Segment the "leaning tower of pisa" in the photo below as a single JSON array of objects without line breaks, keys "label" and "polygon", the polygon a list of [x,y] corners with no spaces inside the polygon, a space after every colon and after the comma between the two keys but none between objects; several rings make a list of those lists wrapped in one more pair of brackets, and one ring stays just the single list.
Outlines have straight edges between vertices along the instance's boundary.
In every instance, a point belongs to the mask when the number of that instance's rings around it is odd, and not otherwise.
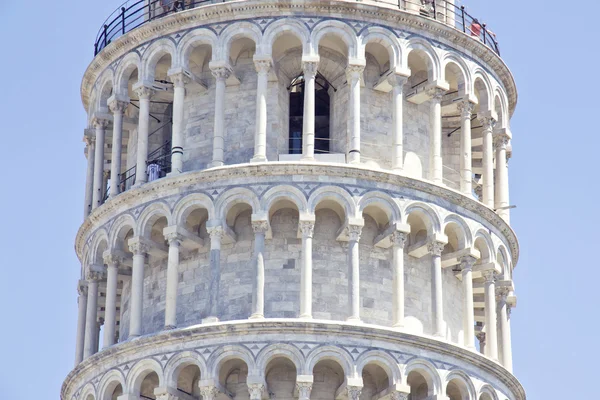
[{"label": "leaning tower of pisa", "polygon": [[502,60],[496,35],[457,0],[281,0],[129,1],[105,21],[94,43],[94,57],[83,78],[81,96],[89,119],[84,135],[87,172],[83,223],[76,237],[75,249],[81,264],[75,366],[62,387],[61,400],[526,400],[525,391],[512,372],[510,313],[517,304],[512,276],[520,252],[509,220],[508,161],[512,151],[509,120],[518,101],[514,79]]}]

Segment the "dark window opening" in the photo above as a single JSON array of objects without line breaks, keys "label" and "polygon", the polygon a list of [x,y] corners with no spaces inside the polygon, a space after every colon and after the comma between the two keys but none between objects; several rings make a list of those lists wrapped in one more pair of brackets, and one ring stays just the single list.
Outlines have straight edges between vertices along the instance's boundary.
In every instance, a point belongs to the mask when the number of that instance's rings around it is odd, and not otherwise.
[{"label": "dark window opening", "polygon": [[[329,88],[335,89],[326,79],[326,78],[318,72],[315,81],[315,154],[325,154],[330,152],[330,103]],[[289,154],[302,154],[303,148],[302,138],[303,132],[304,99],[305,83],[303,73],[293,80],[289,88],[290,92],[289,144]]]}]

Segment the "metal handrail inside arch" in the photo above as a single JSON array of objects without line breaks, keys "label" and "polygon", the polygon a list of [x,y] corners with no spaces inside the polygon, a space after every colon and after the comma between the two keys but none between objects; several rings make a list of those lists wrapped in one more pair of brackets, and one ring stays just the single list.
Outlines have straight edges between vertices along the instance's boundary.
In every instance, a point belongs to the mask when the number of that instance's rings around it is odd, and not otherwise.
[{"label": "metal handrail inside arch", "polygon": [[[94,52],[95,56],[113,41],[123,35],[147,23],[171,14],[211,4],[225,3],[240,0],[129,0],[124,3],[107,18],[97,35],[94,45]],[[456,5],[456,1],[450,0],[355,0],[367,4],[372,3],[413,13],[428,18],[434,19],[479,40],[500,56],[500,49],[494,33],[486,25],[468,13],[464,6]],[[353,0],[342,0],[348,2]]]}]

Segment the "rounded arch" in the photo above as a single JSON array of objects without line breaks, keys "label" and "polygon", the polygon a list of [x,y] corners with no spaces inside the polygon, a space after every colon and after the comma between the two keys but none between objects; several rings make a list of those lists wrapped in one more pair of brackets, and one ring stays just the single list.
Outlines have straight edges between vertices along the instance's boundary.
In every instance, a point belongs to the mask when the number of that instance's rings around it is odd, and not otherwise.
[{"label": "rounded arch", "polygon": [[262,38],[260,47],[269,55],[272,53],[273,46],[279,37],[285,34],[290,34],[299,39],[302,44],[302,51],[304,56],[310,54],[310,33],[308,27],[299,20],[291,18],[285,18],[276,21],[267,26]]},{"label": "rounded arch", "polygon": [[488,75],[484,70],[477,66],[473,72],[473,87],[474,93],[478,99],[480,112],[491,111],[493,110],[492,93],[492,85]]},{"label": "rounded arch", "polygon": [[322,38],[326,35],[330,34],[339,38],[344,42],[348,49],[348,59],[358,58],[358,39],[353,29],[345,22],[333,20],[328,20],[319,23],[313,28],[310,40],[311,50],[311,55],[319,55],[319,45]]},{"label": "rounded arch", "polygon": [[186,220],[190,213],[199,208],[203,208],[207,210],[209,220],[215,218],[215,206],[210,197],[202,193],[193,193],[183,198],[176,203],[173,212],[173,220],[176,225],[185,224]]},{"label": "rounded arch", "polygon": [[441,378],[437,370],[434,365],[430,362],[426,360],[422,359],[413,359],[406,364],[404,372],[404,376],[408,379],[409,374],[412,372],[416,372],[420,374],[425,380],[427,384],[429,392],[429,395],[437,394],[441,393]]},{"label": "rounded arch", "polygon": [[209,374],[206,378],[218,380],[219,376],[219,371],[222,365],[226,362],[233,359],[238,359],[242,361],[247,365],[249,373],[250,375],[256,371],[256,365],[252,353],[245,347],[237,345],[226,345],[213,352],[207,363]]},{"label": "rounded arch", "polygon": [[95,101],[94,110],[100,112],[108,113],[109,111],[107,102],[109,97],[111,96],[115,89],[114,81],[115,77],[114,72],[109,69],[104,71],[98,81],[96,88],[97,92],[95,96]]},{"label": "rounded arch", "polygon": [[446,392],[446,388],[451,382],[455,382],[461,391],[463,395],[462,400],[476,400],[476,392],[475,387],[471,379],[465,372],[458,370],[454,370],[449,372],[446,376],[444,386],[444,395]]},{"label": "rounded arch", "polygon": [[154,81],[155,70],[158,63],[163,56],[168,55],[171,57],[171,66],[174,66],[173,62],[175,61],[176,53],[177,52],[175,43],[169,38],[161,38],[150,45],[146,50],[142,58],[142,79],[150,82]]},{"label": "rounded arch", "polygon": [[135,231],[136,223],[134,218],[129,214],[125,214],[118,217],[111,227],[109,237],[109,247],[112,249],[119,249],[120,242],[121,242],[125,239],[125,235],[131,230]]},{"label": "rounded arch", "polygon": [[340,206],[345,211],[345,216],[339,216],[342,221],[349,217],[355,217],[357,214],[356,209],[357,209],[355,201],[347,191],[342,188],[334,186],[326,186],[324,187],[320,187],[311,194],[308,201],[308,211],[314,214],[319,203],[328,200],[332,201]]},{"label": "rounded arch", "polygon": [[[443,56],[441,69],[443,80],[449,83],[447,73],[446,73],[449,68],[456,75],[458,75],[458,85],[459,95],[464,96],[472,93],[472,77],[469,68],[464,60],[452,53],[448,52]],[[463,87],[461,91],[461,79],[462,78]]]},{"label": "rounded arch", "polygon": [[419,202],[410,202],[405,205],[405,208],[403,214],[406,219],[407,224],[408,220],[411,214],[415,213],[422,217],[423,221],[425,224],[429,235],[442,232],[441,227],[441,219],[437,211],[432,207],[425,203]]},{"label": "rounded arch", "polygon": [[177,387],[178,378],[181,371],[186,367],[193,365],[198,367],[200,371],[200,376],[203,377],[207,372],[207,366],[204,360],[200,354],[194,351],[184,351],[173,356],[166,364],[164,370],[164,374],[166,385],[170,387]]},{"label": "rounded arch", "polygon": [[243,203],[248,204],[252,209],[253,213],[260,211],[260,203],[255,193],[249,189],[243,188],[234,188],[226,191],[218,197],[215,203],[216,217],[222,220],[225,220],[230,209],[235,205]]},{"label": "rounded arch", "polygon": [[139,76],[141,69],[141,60],[140,55],[136,52],[131,52],[126,55],[121,61],[116,71],[115,76],[115,88],[117,88],[120,93],[118,94],[128,94],[128,83],[133,71],[137,70]]},{"label": "rounded arch", "polygon": [[375,364],[382,368],[387,374],[391,384],[401,382],[401,372],[399,366],[393,357],[389,354],[385,352],[377,350],[372,350],[361,354],[356,363],[356,367],[358,376],[362,376],[363,369],[369,364]]},{"label": "rounded arch", "polygon": [[197,46],[204,45],[210,45],[213,50],[217,47],[218,38],[214,32],[204,28],[200,28],[191,31],[184,35],[177,47],[175,57],[173,61],[173,66],[180,66],[189,70],[189,59],[192,52]]},{"label": "rounded arch", "polygon": [[297,371],[303,371],[303,356],[299,349],[289,344],[274,344],[266,347],[260,351],[256,358],[256,369],[259,374],[266,374],[266,368],[271,361],[277,358],[283,358],[287,359],[293,363]]},{"label": "rounded arch", "polygon": [[128,374],[126,381],[126,393],[137,394],[141,391],[141,385],[146,376],[153,372],[158,376],[159,383],[159,387],[164,386],[164,377],[163,370],[159,362],[154,359],[144,359],[135,364]]},{"label": "rounded arch", "polygon": [[314,348],[307,356],[305,364],[304,374],[312,376],[314,367],[322,360],[331,360],[337,362],[343,369],[345,376],[352,377],[355,375],[353,359],[351,355],[346,351],[337,347],[328,345]]},{"label": "rounded arch", "polygon": [[256,54],[263,55],[266,53],[260,49],[262,34],[259,26],[251,22],[244,21],[242,22],[237,22],[230,25],[221,32],[216,50],[219,52],[215,58],[215,59],[228,62],[230,61],[230,55],[231,45],[234,40],[241,38],[246,38],[252,40],[257,47]]},{"label": "rounded arch", "polygon": [[489,384],[486,383],[481,387],[477,396],[477,400],[499,400],[499,398],[497,394],[495,389]]},{"label": "rounded arch", "polygon": [[441,62],[437,53],[430,43],[423,39],[418,37],[413,37],[408,39],[407,46],[407,51],[402,64],[408,66],[408,58],[413,51],[417,51],[425,56],[428,64],[428,77],[430,82],[437,80],[441,75]]},{"label": "rounded arch", "polygon": [[369,27],[362,32],[358,39],[359,47],[359,52],[358,54],[359,58],[366,58],[366,48],[368,43],[376,43],[382,45],[387,50],[390,61],[390,69],[393,69],[402,65],[403,53],[402,49],[394,32],[382,27]]},{"label": "rounded arch", "polygon": [[164,217],[167,219],[167,226],[172,225],[172,216],[168,205],[162,202],[156,202],[147,206],[141,214],[138,220],[138,223],[135,230],[136,235],[145,237],[149,238],[151,229],[153,225],[159,218]]},{"label": "rounded arch", "polygon": [[[90,257],[88,257],[88,262],[103,264],[103,252],[109,249],[109,240],[107,232],[102,228],[95,232],[91,243],[90,250]],[[101,246],[104,245],[104,248]]]},{"label": "rounded arch", "polygon": [[474,244],[478,249],[481,253],[481,262],[494,262],[496,258],[495,256],[494,247],[493,241],[491,236],[485,229],[481,228],[475,233],[474,238]]},{"label": "rounded arch", "polygon": [[498,120],[497,129],[504,129],[508,128],[509,124],[508,105],[505,94],[500,86],[496,86],[494,90],[494,107],[498,115]]},{"label": "rounded arch", "polygon": [[93,400],[97,399],[96,395],[96,391],[94,387],[91,383],[87,383],[84,387],[81,392],[81,395],[78,397],[83,400],[89,400],[89,396],[92,396]]},{"label": "rounded arch", "polygon": [[371,191],[359,199],[358,204],[358,212],[360,215],[369,207],[376,207],[385,213],[390,223],[399,222],[402,220],[400,208],[398,204],[391,196],[386,193],[378,191]]},{"label": "rounded arch", "polygon": [[501,269],[501,274],[503,278],[501,279],[507,280],[511,279],[511,274],[509,262],[510,258],[508,256],[508,252],[505,246],[502,244],[497,248],[496,255],[496,259]]},{"label": "rounded arch", "polygon": [[261,210],[268,213],[273,205],[280,200],[287,200],[293,202],[301,213],[308,211],[308,202],[303,192],[295,187],[287,185],[283,185],[281,186],[277,186],[270,189],[262,196],[261,203]]},{"label": "rounded arch", "polygon": [[446,231],[446,227],[455,226],[458,230],[462,236],[458,236],[458,241],[460,246],[457,250],[464,249],[472,246],[473,242],[473,236],[471,231],[467,223],[463,218],[458,215],[454,214],[449,214],[444,220],[443,227],[442,231]]},{"label": "rounded arch", "polygon": [[112,369],[107,372],[102,378],[98,387],[98,400],[112,400],[112,395],[117,386],[121,385],[122,389],[125,390],[125,378],[122,372],[116,369]]}]

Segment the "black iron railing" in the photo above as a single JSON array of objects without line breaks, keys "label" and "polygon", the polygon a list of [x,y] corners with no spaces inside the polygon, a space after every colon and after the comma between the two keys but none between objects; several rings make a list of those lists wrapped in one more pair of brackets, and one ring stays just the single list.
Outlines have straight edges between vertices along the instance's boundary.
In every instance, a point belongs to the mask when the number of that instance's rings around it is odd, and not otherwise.
[{"label": "black iron railing", "polygon": [[[98,33],[94,45],[94,55],[96,55],[113,41],[121,36],[146,23],[173,13],[210,4],[229,2],[234,0],[128,0],[109,16]],[[456,4],[459,0],[452,1],[446,0],[355,0],[360,1],[376,3],[406,11],[419,14],[425,17],[437,20],[478,39],[499,55],[500,51],[495,34],[486,25],[468,13],[464,7]]]}]

